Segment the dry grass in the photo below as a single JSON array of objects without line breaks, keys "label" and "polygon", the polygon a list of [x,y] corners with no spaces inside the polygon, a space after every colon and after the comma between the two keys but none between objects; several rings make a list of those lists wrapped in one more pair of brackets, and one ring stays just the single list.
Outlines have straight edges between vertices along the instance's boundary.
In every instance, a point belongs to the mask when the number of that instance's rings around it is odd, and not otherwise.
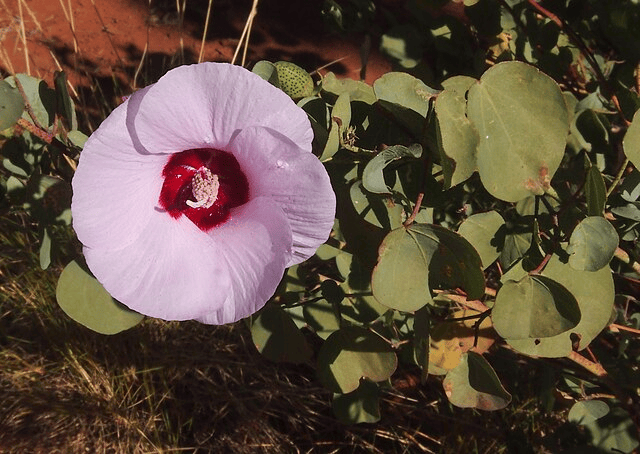
[{"label": "dry grass", "polygon": [[[173,452],[302,453],[359,452],[386,453],[480,453],[531,452],[524,447],[549,443],[543,434],[551,426],[558,426],[557,416],[538,414],[539,409],[531,397],[518,397],[506,412],[484,413],[450,406],[436,377],[423,386],[415,383],[415,368],[401,368],[392,386],[383,393],[381,422],[373,425],[343,426],[332,415],[330,394],[319,385],[311,368],[271,363],[257,354],[244,323],[218,327],[191,322],[169,323],[151,319],[126,332],[113,336],[98,335],[69,320],[54,301],[55,283],[59,271],[77,245],[64,241],[64,231],[57,232],[63,246],[51,270],[38,269],[37,240],[26,218],[15,212],[0,217],[1,246],[0,280],[0,453],[166,453]],[[514,386],[531,396],[533,376]],[[499,371],[507,383],[509,379],[504,365]],[[507,451],[508,444],[523,450]]]}]

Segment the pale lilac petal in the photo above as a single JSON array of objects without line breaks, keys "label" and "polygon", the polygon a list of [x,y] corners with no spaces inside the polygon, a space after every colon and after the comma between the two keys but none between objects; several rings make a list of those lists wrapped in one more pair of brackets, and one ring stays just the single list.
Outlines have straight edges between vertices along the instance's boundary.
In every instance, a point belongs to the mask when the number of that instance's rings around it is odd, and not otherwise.
[{"label": "pale lilac petal", "polygon": [[306,114],[283,92],[267,83],[260,77],[241,67],[217,63],[204,63],[196,65],[178,67],[168,72],[155,84],[142,93],[137,93],[129,100],[127,128],[135,141],[149,153],[176,152],[191,148],[210,147],[223,149],[242,128],[258,125],[267,126],[277,130],[305,148],[309,148],[313,135]]},{"label": "pale lilac petal", "polygon": [[232,218],[219,228],[205,234],[184,217],[176,221],[160,211],[155,215],[135,243],[123,249],[84,248],[86,262],[96,277],[114,298],[136,311],[154,317],[169,320],[199,319],[205,322],[218,324],[234,322],[258,310],[273,294],[283,274],[286,262],[290,256],[291,234],[286,227],[286,220],[278,207],[268,200],[255,199],[232,213]]},{"label": "pale lilac petal", "polygon": [[333,225],[336,205],[336,199],[327,173],[322,163],[312,154],[300,149],[297,144],[289,140],[276,131],[265,128],[254,127],[243,129],[227,147],[238,160],[250,183],[250,193],[252,197],[268,197],[277,202],[286,215],[293,234],[293,255],[288,265],[300,263],[313,255],[318,247],[327,240]]},{"label": "pale lilac petal", "polygon": [[89,267],[98,280],[113,297],[134,310],[150,316],[170,320],[184,320],[193,318],[225,304],[231,283],[224,264],[220,259],[217,244],[186,218],[176,220],[157,210],[135,242],[124,248],[84,248],[84,254]]},{"label": "pale lilac petal", "polygon": [[248,316],[259,310],[274,293],[281,280],[291,253],[291,232],[288,228],[285,216],[274,202],[266,198],[256,198],[234,211],[233,218],[219,229],[215,229],[212,235],[219,247],[220,253],[224,257],[226,268],[232,284],[228,294],[229,302],[219,309],[197,318],[201,322],[211,324],[222,324],[232,322]]},{"label": "pale lilac petal", "polygon": [[125,127],[126,104],[117,108],[89,138],[80,157],[79,164],[72,182],[73,192],[72,204],[73,226],[81,242],[87,247],[125,247],[135,241],[147,224],[157,205],[159,191],[162,186],[162,169],[167,159],[165,155],[144,156],[137,152]]}]

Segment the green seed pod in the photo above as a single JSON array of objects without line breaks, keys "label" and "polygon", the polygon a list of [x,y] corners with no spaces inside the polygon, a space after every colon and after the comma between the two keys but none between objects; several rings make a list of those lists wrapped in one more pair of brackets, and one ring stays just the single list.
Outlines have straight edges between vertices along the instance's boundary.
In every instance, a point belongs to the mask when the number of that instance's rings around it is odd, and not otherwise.
[{"label": "green seed pod", "polygon": [[276,68],[281,89],[292,98],[297,99],[313,95],[314,87],[314,83],[309,73],[308,73],[302,68],[290,62],[279,61],[274,64]]}]

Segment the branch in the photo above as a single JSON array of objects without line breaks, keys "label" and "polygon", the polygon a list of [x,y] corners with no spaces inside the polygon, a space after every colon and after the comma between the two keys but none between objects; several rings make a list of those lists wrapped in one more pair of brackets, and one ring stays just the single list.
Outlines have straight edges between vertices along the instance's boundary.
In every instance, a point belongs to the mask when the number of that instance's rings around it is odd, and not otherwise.
[{"label": "branch", "polygon": [[572,351],[568,357],[572,361],[586,369],[595,375],[599,377],[604,377],[608,375],[606,371],[601,364],[593,362],[579,354],[578,352]]}]

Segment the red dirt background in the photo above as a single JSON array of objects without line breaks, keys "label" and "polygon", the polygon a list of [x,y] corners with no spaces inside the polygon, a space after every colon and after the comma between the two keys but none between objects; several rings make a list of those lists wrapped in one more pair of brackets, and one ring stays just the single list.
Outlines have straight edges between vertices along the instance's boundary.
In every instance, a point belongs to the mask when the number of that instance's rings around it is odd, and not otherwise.
[{"label": "red dirt background", "polygon": [[[155,80],[168,69],[179,64],[197,62],[209,3],[205,0],[178,0],[187,4],[182,23],[174,0],[0,0],[3,12],[0,16],[0,70],[6,74],[25,72],[51,83],[54,71],[64,69],[74,89],[97,83],[111,86],[113,91],[104,97],[119,96]],[[327,34],[321,15],[322,0],[283,1],[279,0],[262,0],[258,6],[258,13],[254,20],[246,67],[261,59],[293,61],[310,72],[339,59],[322,72],[333,71],[340,77],[359,78],[361,66],[359,48],[362,37],[347,37]],[[251,7],[250,0],[213,0],[209,25],[203,53],[203,61],[231,61]],[[390,65],[374,50],[367,66],[367,81],[371,82],[390,69]]]}]

